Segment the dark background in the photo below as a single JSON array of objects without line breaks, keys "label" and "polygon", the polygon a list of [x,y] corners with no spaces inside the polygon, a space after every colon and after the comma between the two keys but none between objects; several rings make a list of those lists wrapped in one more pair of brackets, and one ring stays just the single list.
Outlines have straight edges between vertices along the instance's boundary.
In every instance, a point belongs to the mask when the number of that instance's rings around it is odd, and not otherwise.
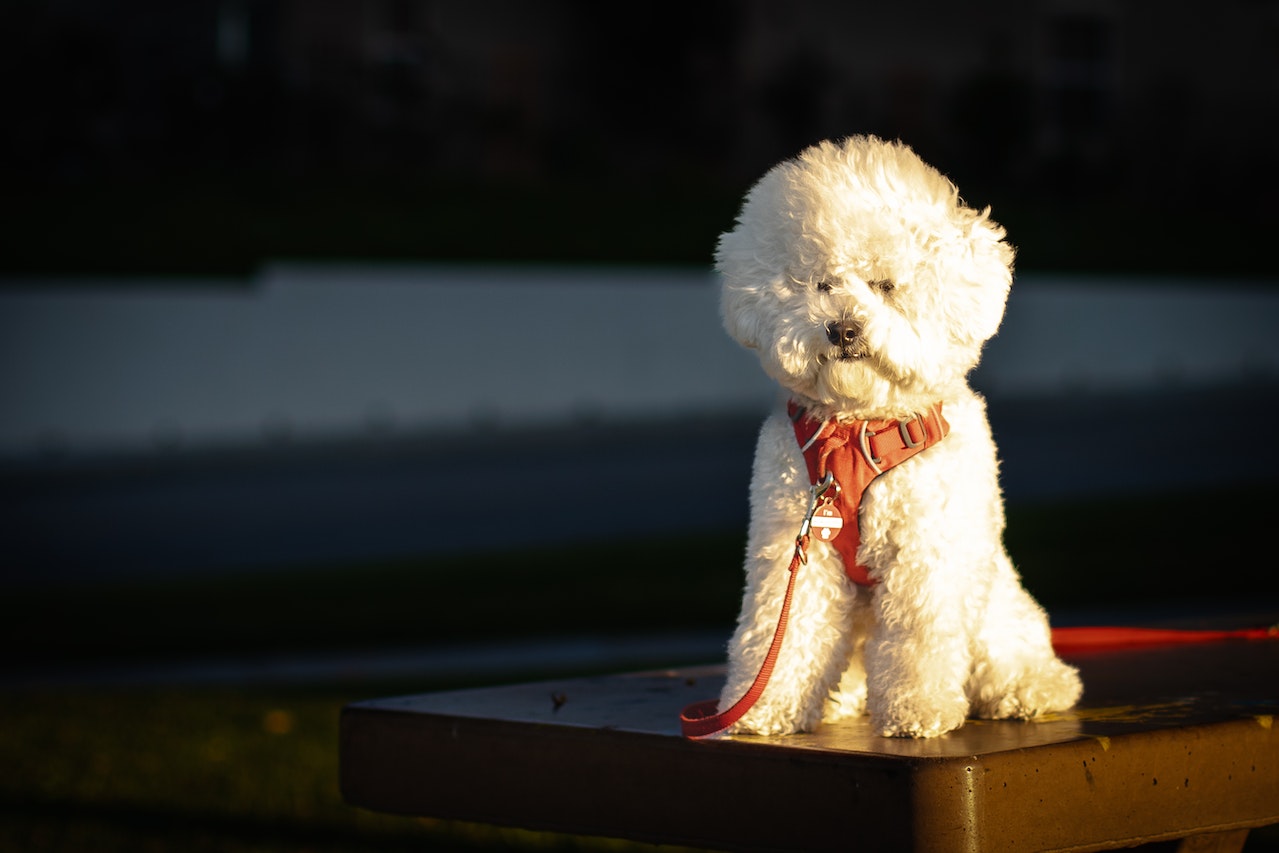
[{"label": "dark background", "polygon": [[743,191],[769,166],[819,139],[863,132],[901,138],[954,179],[971,205],[991,205],[1020,248],[1020,268],[1270,275],[1268,240],[1276,223],[1275,129],[1279,84],[1279,15],[1273,2],[982,2],[969,4],[821,2],[610,3],[506,0],[183,0],[19,0],[5,5],[0,79],[5,131],[0,137],[0,273],[245,273],[269,258],[479,259],[707,263],[716,236],[729,225]]},{"label": "dark background", "polygon": [[[181,282],[215,274],[232,287],[272,260],[467,261],[708,265],[717,236],[730,226],[743,192],[771,165],[821,138],[861,132],[902,138],[956,181],[969,204],[991,206],[1019,249],[1019,270],[1069,271],[1078,282],[1104,272],[1198,287],[1271,286],[1276,210],[1275,129],[1279,103],[1279,3],[1238,0],[1220,2],[972,3],[727,2],[607,4],[566,0],[183,0],[23,2],[6,6],[0,82],[7,131],[0,135],[0,282]],[[500,464],[481,436],[409,436],[380,443],[295,448],[279,442],[229,455],[185,453],[71,463],[55,454],[21,470],[0,470],[11,578],[43,577],[58,568],[78,577],[263,563],[285,541],[309,544],[303,563],[359,560],[342,542],[354,534],[414,557],[424,530],[465,530],[483,472],[458,469],[462,457]],[[992,400],[992,422],[1006,457],[1005,483],[1012,503],[1179,494],[1193,487],[1274,486],[1274,453],[1252,444],[1221,462],[1156,424],[1206,418],[1231,435],[1227,412],[1248,412],[1246,437],[1272,420],[1274,377],[1253,375],[1228,388],[1164,387],[1115,396],[1057,391],[1033,402]],[[580,541],[714,527],[732,537],[722,562],[735,587],[755,414],[726,413],[719,425],[658,424],[611,434],[581,423],[546,442],[517,432],[500,437],[507,459],[541,488],[577,495],[599,523],[549,515],[554,504],[527,498],[508,531],[567,531]],[[692,490],[681,504],[652,497],[666,467],[686,472],[700,465],[732,473],[710,507]],[[580,449],[603,441],[622,448],[614,457],[635,461],[606,501],[598,496],[597,458]],[[452,537],[445,533],[420,555],[513,547],[548,536]],[[1093,458],[1105,435],[1139,436],[1155,433],[1115,464]],[[1177,541],[1179,518],[1161,518],[1133,541]],[[728,437],[710,458],[695,434],[708,427]],[[1160,594],[1189,595],[1188,586],[1159,575]],[[422,365],[425,394],[441,365]],[[499,323],[480,332],[507,346]]]},{"label": "dark background", "polygon": [[[1021,271],[1069,271],[1068,282],[1149,281],[1153,307],[1167,284],[1201,289],[1273,288],[1279,67],[1279,4],[1273,0],[988,0],[973,2],[462,0],[7,0],[0,8],[0,288],[70,288],[253,287],[254,273],[271,261],[494,261],[709,266],[716,237],[730,226],[743,192],[771,165],[822,138],[864,132],[905,140],[1008,228]],[[704,662],[720,655],[739,602],[753,415],[662,426],[585,424],[535,435],[413,435],[316,445],[282,442],[212,453],[180,449],[101,459],[40,458],[0,469],[0,809],[0,848],[31,850],[303,850],[553,848],[556,839],[477,835],[476,828],[371,815],[345,805],[338,791],[338,713],[351,700],[483,683]],[[1263,626],[1274,621],[1279,582],[1272,553],[1279,459],[1272,436],[1279,384],[1269,375],[1212,388],[1166,387],[1107,395],[1069,389],[1035,399],[992,400],[992,422],[1007,463],[1009,553],[1057,623]],[[488,514],[507,514],[509,538],[497,542],[479,527]],[[564,518],[549,494],[580,497],[582,512]],[[605,479],[588,452],[604,444],[612,454]],[[1254,832],[1248,850],[1276,850],[1275,835]],[[666,489],[679,476],[693,484],[672,501]],[[474,666],[476,647],[498,664]],[[397,555],[371,558],[368,541]]]}]

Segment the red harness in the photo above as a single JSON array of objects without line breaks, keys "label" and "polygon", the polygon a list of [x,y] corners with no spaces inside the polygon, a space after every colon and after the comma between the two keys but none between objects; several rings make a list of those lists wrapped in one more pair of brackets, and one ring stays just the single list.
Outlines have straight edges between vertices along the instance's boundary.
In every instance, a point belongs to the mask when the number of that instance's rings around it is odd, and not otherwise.
[{"label": "red harness", "polygon": [[788,405],[788,412],[807,466],[810,481],[815,488],[831,475],[833,488],[826,488],[811,519],[812,536],[832,543],[842,558],[847,576],[858,585],[870,586],[875,583],[864,566],[857,564],[856,555],[861,540],[858,521],[861,498],[870,482],[885,471],[937,443],[949,432],[949,425],[941,413],[941,403],[934,404],[927,412],[906,420],[884,420],[845,422],[816,420],[792,400]]}]

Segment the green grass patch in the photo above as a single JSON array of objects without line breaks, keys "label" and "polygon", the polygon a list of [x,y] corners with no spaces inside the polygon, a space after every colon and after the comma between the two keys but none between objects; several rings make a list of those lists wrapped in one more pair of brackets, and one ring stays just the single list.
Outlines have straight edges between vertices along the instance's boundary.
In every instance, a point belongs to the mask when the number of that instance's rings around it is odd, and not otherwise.
[{"label": "green grass patch", "polygon": [[338,789],[338,728],[341,706],[360,696],[339,690],[171,689],[4,693],[0,698],[0,849],[30,851],[227,851],[566,850],[644,850],[644,845],[444,821],[385,816],[345,805]]}]

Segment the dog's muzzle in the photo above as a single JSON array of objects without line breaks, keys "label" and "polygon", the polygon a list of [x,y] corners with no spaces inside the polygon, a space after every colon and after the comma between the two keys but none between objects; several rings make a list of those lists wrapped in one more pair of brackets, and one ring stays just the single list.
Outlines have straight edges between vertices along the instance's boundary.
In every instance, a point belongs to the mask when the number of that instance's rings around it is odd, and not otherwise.
[{"label": "dog's muzzle", "polygon": [[842,360],[863,358],[868,354],[862,334],[862,326],[858,322],[847,320],[831,321],[826,324],[827,336],[831,344],[839,348],[838,358]]}]

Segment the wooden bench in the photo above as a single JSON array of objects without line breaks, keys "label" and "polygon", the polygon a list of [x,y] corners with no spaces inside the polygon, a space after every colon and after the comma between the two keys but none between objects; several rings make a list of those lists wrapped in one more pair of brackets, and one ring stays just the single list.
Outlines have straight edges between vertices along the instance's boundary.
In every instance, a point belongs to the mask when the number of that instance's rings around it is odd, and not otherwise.
[{"label": "wooden bench", "polygon": [[1279,822],[1279,641],[1166,647],[1076,656],[1086,683],[1086,698],[1078,710],[1035,723],[971,721],[957,732],[932,740],[884,739],[873,734],[864,719],[824,726],[814,733],[781,738],[741,737],[689,741],[679,735],[678,713],[688,703],[718,695],[723,668],[711,667],[573,679],[366,701],[345,707],[341,727],[341,786],[347,802],[377,811],[722,849],[920,851],[1102,850],[1170,840],[1179,851],[1240,851],[1250,828]]}]

